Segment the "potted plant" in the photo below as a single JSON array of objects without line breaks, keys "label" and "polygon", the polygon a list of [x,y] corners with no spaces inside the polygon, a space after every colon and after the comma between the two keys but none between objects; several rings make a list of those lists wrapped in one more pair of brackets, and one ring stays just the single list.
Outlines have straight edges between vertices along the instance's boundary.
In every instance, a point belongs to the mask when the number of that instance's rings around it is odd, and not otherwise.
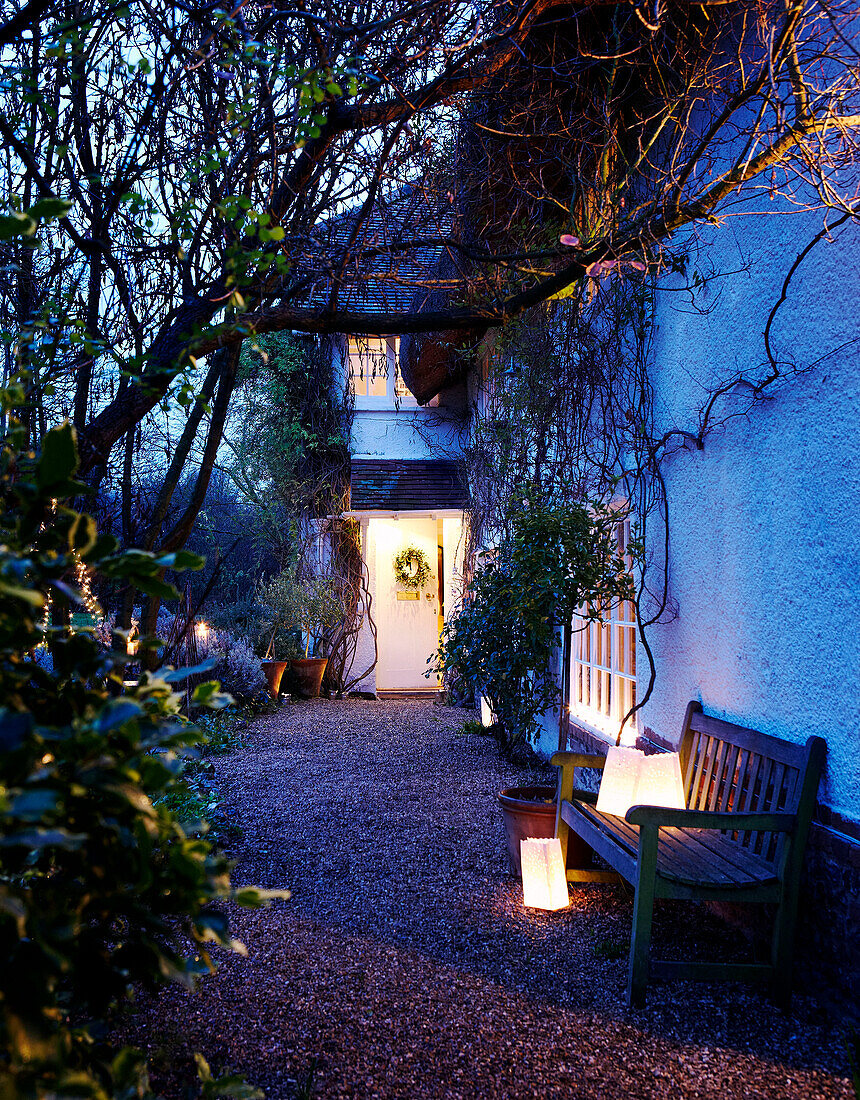
[{"label": "potted plant", "polygon": [[[578,608],[594,620],[615,600],[633,598],[633,584],[615,538],[619,515],[603,503],[580,501],[563,504],[542,501],[533,495],[519,501],[508,516],[507,533],[492,559],[477,566],[466,602],[444,628],[436,667],[446,680],[471,686],[488,703],[497,724],[500,742],[508,755],[519,756],[539,734],[539,716],[560,701],[561,691],[552,672],[560,631]],[[499,797],[505,819],[512,867],[519,872],[519,840],[524,836],[553,836],[555,825],[554,789],[548,786],[505,789]]]},{"label": "potted plant", "polygon": [[[289,632],[294,644],[284,660],[271,663],[281,666],[279,674],[274,668],[271,675],[279,681],[288,663],[298,684],[298,693],[305,698],[318,698],[328,657],[314,655],[314,651],[326,632],[343,617],[343,609],[333,578],[311,573],[302,578],[297,570],[286,570],[272,579],[261,592],[261,599],[273,612],[271,620],[266,626],[271,630],[271,648],[279,633]],[[297,636],[300,640],[300,646],[294,643]]]},{"label": "potted plant", "polygon": [[506,788],[499,792],[498,799],[502,812],[505,831],[507,852],[512,873],[521,878],[520,840],[528,838],[550,838],[555,835],[556,817],[556,788],[548,785],[535,785]]},{"label": "potted plant", "polygon": [[265,652],[260,662],[270,696],[274,699],[278,698],[282,678],[293,657],[299,655],[298,634],[293,624],[291,614],[291,600],[287,600],[287,579],[284,573],[257,588],[256,603],[264,607],[264,615],[259,624],[258,638],[260,647]]}]

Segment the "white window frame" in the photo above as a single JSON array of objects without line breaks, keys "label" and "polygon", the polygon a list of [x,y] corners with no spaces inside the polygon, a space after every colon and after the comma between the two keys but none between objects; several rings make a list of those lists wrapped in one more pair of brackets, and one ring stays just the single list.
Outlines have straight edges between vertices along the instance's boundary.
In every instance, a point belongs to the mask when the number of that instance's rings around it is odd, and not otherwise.
[{"label": "white window frame", "polygon": [[[417,407],[417,402],[403,382],[399,365],[399,336],[347,336],[346,349],[347,377],[352,391],[356,410],[382,410]],[[385,350],[385,392],[371,395],[367,392],[369,380],[360,378],[360,372],[365,369],[362,363],[356,372],[362,353],[362,347],[371,354]],[[356,381],[360,381],[359,391],[364,387],[365,393],[356,392]]]},{"label": "white window frame", "polygon": [[[637,647],[637,630],[634,601],[615,601],[604,615],[603,625],[578,612],[573,618],[571,642],[569,711],[571,718],[605,736],[615,737],[626,713],[638,699],[636,665]],[[633,564],[628,548],[630,537],[630,519],[619,521],[616,530],[618,547],[631,571]],[[637,722],[635,713],[625,726],[625,740],[635,737]]]}]

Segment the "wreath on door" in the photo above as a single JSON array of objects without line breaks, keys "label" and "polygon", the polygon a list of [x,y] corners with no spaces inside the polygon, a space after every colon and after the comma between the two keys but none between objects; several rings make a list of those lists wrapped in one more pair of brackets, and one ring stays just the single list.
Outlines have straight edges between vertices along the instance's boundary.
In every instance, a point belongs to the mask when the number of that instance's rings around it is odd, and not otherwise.
[{"label": "wreath on door", "polygon": [[430,576],[430,565],[427,557],[422,550],[414,546],[408,546],[399,552],[394,559],[394,575],[397,582],[407,588],[415,590],[423,588]]}]

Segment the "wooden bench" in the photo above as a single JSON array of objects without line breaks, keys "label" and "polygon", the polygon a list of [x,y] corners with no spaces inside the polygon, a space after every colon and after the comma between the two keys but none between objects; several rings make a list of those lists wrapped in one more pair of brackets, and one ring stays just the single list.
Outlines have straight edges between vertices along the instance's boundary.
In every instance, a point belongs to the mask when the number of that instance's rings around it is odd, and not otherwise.
[{"label": "wooden bench", "polygon": [[[606,757],[559,751],[551,759],[560,769],[556,834],[560,839],[569,882],[586,883],[626,880],[636,888],[626,997],[631,1005],[643,1005],[648,977],[769,981],[772,998],[788,1009],[791,993],[791,961],[802,860],[825,756],[825,741],[811,736],[803,746],[704,715],[700,703],[692,702],[687,706],[680,752],[687,809],[635,806],[623,818],[596,811],[597,795],[575,789],[576,768],[602,768]],[[654,898],[765,903],[777,905],[769,963],[727,963],[650,960],[649,949]],[[592,863],[595,852],[614,870],[601,870]]]}]

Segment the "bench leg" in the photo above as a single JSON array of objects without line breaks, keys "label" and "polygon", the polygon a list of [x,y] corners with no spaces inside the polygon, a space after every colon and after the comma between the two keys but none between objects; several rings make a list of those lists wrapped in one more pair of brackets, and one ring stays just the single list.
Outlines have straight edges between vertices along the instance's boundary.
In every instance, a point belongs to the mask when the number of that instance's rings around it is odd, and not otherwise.
[{"label": "bench leg", "polygon": [[558,767],[558,780],[556,801],[557,806],[555,836],[559,839],[562,853],[563,866],[567,869],[568,863],[568,849],[570,837],[570,826],[561,818],[561,810],[563,802],[572,800],[573,795],[575,772],[576,768],[568,764]]},{"label": "bench leg", "polygon": [[658,830],[656,826],[643,825],[640,830],[637,878],[628,972],[627,995],[628,1004],[632,1007],[644,1007],[649,966],[649,955],[655,887]]},{"label": "bench leg", "polygon": [[790,1010],[791,999],[793,946],[795,933],[797,905],[797,893],[792,884],[785,884],[775,919],[772,942],[771,959],[773,968],[770,984],[770,995],[776,1005],[786,1012]]}]

